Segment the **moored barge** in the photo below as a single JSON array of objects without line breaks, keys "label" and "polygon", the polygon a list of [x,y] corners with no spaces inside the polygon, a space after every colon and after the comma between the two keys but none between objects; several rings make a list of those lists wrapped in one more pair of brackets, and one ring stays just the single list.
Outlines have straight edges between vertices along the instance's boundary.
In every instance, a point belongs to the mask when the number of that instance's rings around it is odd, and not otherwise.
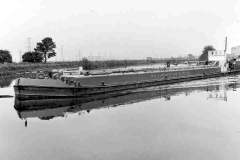
[{"label": "moored barge", "polygon": [[237,73],[240,71],[236,70],[227,72],[221,72],[220,67],[213,66],[213,67],[202,68],[173,71],[156,71],[144,73],[126,73],[109,75],[87,76],[82,75],[80,76],[64,76],[63,81],[59,79],[33,79],[21,78],[17,79],[14,88],[15,92],[15,96],[20,99],[28,99],[51,98],[74,97],[82,97],[95,94],[103,94],[109,92],[114,92],[119,91],[139,88],[159,85],[163,85],[194,80],[210,78],[224,76]]},{"label": "moored barge", "polygon": [[206,65],[193,67],[179,68],[173,68],[169,67],[164,70],[150,70],[137,72],[107,73],[97,74],[91,75],[88,71],[84,71],[74,72],[74,76],[70,71],[69,74],[62,75],[60,79],[33,79],[21,78],[17,79],[14,86],[15,96],[20,99],[28,99],[51,98],[76,97],[84,97],[90,95],[98,94],[102,94],[110,92],[115,92],[145,87],[161,85],[171,84],[175,83],[209,78],[225,76],[233,74],[236,74],[240,72],[240,60],[235,59],[231,61],[227,60],[226,51],[226,47],[224,51],[208,51],[208,61],[213,63]]}]

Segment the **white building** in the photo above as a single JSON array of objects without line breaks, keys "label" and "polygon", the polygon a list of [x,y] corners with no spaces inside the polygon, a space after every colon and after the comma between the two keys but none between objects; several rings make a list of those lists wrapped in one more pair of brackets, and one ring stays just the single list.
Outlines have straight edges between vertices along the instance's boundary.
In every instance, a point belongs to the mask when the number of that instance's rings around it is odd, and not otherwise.
[{"label": "white building", "polygon": [[219,62],[219,67],[220,65],[221,69],[222,72],[227,71],[227,68],[226,63],[227,57],[226,53],[222,50],[216,50],[214,51],[208,51],[208,61],[212,61]]},{"label": "white building", "polygon": [[240,55],[240,46],[234,46],[236,47],[232,47],[231,50],[231,56],[232,58],[236,57]]}]

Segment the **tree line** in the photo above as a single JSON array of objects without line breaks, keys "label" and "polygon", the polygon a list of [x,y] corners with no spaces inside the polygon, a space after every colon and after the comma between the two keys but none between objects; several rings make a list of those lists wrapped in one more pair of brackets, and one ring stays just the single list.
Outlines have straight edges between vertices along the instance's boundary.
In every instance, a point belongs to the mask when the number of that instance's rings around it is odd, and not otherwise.
[{"label": "tree line", "polygon": [[[56,53],[54,49],[56,48],[56,46],[55,42],[53,42],[52,38],[48,37],[47,37],[42,40],[42,41],[37,43],[35,49],[34,47],[34,51],[25,52],[22,56],[22,61],[25,62],[35,63],[40,62],[46,62],[50,58],[56,56]],[[12,56],[8,50],[0,50],[0,63],[4,63],[6,62],[8,63],[12,63]]]},{"label": "tree line", "polygon": [[[55,51],[56,46],[55,42],[53,42],[52,38],[48,37],[47,37],[42,40],[42,41],[37,43],[35,49],[34,47],[34,51],[25,52],[22,56],[22,61],[25,62],[35,63],[42,62],[46,62],[50,58],[56,56],[57,53]],[[6,63],[4,62],[11,63],[12,63],[12,56],[8,50],[0,50],[0,63]],[[205,46],[204,47],[202,53],[199,57],[198,60],[201,61],[207,61],[208,59],[208,51],[214,51],[215,49],[213,46],[209,45]],[[193,55],[189,54],[188,57],[192,56]]]},{"label": "tree line", "polygon": [[54,49],[56,48],[56,46],[55,42],[53,42],[52,38],[48,37],[46,38],[45,38],[40,42],[38,42],[36,46],[32,52],[26,52],[22,57],[22,61],[25,62],[32,62],[30,63],[43,62],[44,60],[45,64],[47,60],[52,57],[56,56],[56,53]]}]

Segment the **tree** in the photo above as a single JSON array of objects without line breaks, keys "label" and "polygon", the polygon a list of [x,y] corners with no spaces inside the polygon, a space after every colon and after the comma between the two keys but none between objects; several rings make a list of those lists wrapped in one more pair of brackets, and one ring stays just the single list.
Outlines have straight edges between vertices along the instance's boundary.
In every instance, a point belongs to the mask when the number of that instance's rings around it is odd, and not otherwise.
[{"label": "tree", "polygon": [[215,49],[213,46],[209,45],[207,46],[205,46],[202,52],[202,53],[199,58],[199,61],[208,61],[208,51],[214,51]]},{"label": "tree", "polygon": [[3,62],[12,63],[12,56],[8,50],[0,50],[0,63],[5,63]]},{"label": "tree", "polygon": [[43,61],[43,57],[42,53],[36,52],[25,52],[23,56],[22,57],[23,62],[32,62],[30,63],[42,62]]},{"label": "tree", "polygon": [[54,50],[56,47],[55,43],[51,40],[53,39],[49,37],[45,38],[41,41],[43,42],[38,42],[36,47],[35,50],[34,48],[35,52],[42,54],[42,55],[44,59],[45,64],[47,60],[48,59],[52,57],[56,56],[56,52]]},{"label": "tree", "polygon": [[188,59],[192,60],[196,58],[191,54],[188,54]]},{"label": "tree", "polygon": [[86,58],[84,56],[82,59],[82,66],[84,70],[91,69],[92,69],[93,65],[93,63]]}]

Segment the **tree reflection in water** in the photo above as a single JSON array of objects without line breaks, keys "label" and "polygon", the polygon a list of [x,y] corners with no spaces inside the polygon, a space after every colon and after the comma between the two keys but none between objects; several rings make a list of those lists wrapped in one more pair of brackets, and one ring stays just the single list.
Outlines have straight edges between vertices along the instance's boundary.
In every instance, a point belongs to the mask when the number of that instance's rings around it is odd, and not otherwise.
[{"label": "tree reflection in water", "polygon": [[1,76],[0,79],[0,88],[5,88],[10,86],[12,81],[16,78],[13,77],[5,76]]}]

